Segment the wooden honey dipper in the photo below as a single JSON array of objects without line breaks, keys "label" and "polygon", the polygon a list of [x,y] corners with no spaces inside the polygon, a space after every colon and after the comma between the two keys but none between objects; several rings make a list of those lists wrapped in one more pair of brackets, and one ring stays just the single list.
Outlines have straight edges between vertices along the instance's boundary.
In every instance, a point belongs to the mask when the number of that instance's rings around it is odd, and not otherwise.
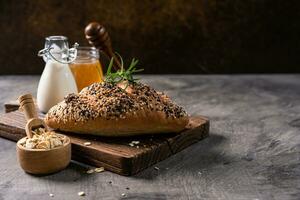
[{"label": "wooden honey dipper", "polygon": [[92,22],[88,24],[85,29],[85,36],[89,43],[90,44],[96,47],[99,51],[103,51],[105,54],[109,59],[113,58],[114,60],[114,64],[113,66],[114,70],[122,69],[121,68],[121,64],[119,60],[115,54],[112,48],[111,41],[108,33],[104,26],[96,22]]}]

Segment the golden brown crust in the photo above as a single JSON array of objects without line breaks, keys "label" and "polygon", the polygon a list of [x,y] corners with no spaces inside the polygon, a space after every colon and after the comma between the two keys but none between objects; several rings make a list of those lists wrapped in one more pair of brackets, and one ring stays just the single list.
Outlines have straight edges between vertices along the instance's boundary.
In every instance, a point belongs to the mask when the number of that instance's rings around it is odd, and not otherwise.
[{"label": "golden brown crust", "polygon": [[143,84],[139,83],[128,86],[125,82],[118,85],[113,85],[109,83],[96,83],[84,89],[78,94],[71,94],[66,97],[64,101],[50,109],[46,116],[45,121],[49,127],[60,130],[78,133],[99,135],[106,136],[125,136],[145,134],[176,132],[183,130],[188,122],[188,118],[184,110],[172,102],[167,96],[162,93],[157,92],[151,88]]}]

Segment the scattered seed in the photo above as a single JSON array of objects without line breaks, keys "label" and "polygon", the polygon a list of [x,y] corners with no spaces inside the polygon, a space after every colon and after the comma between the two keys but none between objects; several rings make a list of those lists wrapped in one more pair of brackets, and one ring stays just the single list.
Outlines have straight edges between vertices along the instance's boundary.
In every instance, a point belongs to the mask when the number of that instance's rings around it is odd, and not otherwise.
[{"label": "scattered seed", "polygon": [[169,168],[166,168],[167,171]]},{"label": "scattered seed", "polygon": [[50,193],[49,195],[50,197],[54,197],[54,194]]},{"label": "scattered seed", "polygon": [[127,195],[124,193],[122,193],[122,196],[125,197]]},{"label": "scattered seed", "polygon": [[139,141],[132,141],[131,143],[135,144],[139,144],[141,142]]},{"label": "scattered seed", "polygon": [[133,147],[135,145],[133,143],[129,143],[129,146]]},{"label": "scattered seed", "polygon": [[93,170],[97,173],[99,173],[105,171],[104,167],[99,167],[101,168],[96,168]]},{"label": "scattered seed", "polygon": [[85,192],[81,191],[79,193],[78,191],[78,196],[85,196]]},{"label": "scattered seed", "polygon": [[139,146],[136,146],[136,148],[139,148]]},{"label": "scattered seed", "polygon": [[94,169],[90,169],[86,171],[87,174],[91,174],[94,173]]},{"label": "scattered seed", "polygon": [[199,172],[197,173],[200,175],[203,173]]},{"label": "scattered seed", "polygon": [[158,167],[154,167],[155,170],[159,170],[159,168]]},{"label": "scattered seed", "polygon": [[91,142],[84,142],[84,146],[88,146],[91,145]]}]

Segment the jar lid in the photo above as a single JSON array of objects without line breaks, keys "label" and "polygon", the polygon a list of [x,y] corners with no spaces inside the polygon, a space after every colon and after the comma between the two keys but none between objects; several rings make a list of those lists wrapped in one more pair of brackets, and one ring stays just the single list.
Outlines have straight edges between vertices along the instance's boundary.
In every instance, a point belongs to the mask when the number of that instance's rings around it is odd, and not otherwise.
[{"label": "jar lid", "polygon": [[72,48],[69,48],[68,40],[67,37],[63,36],[50,36],[45,38],[45,48],[41,50],[38,52],[38,56],[44,57],[43,58],[46,63],[49,59],[52,59],[56,61],[65,64],[67,64],[72,62],[76,59],[77,55],[77,47],[80,45],[77,43],[75,43]]}]

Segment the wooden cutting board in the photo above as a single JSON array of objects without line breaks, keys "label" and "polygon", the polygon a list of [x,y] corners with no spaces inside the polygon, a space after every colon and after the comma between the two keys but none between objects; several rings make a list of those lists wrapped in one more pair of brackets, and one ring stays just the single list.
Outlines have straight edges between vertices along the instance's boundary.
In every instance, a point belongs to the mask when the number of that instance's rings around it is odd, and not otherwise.
[{"label": "wooden cutting board", "polygon": [[[107,170],[123,175],[133,175],[150,166],[178,152],[196,142],[208,136],[209,132],[209,121],[206,117],[198,116],[196,117],[191,117],[188,125],[183,132],[176,134],[168,134],[148,136],[140,136],[121,138],[111,138],[95,136],[90,136],[66,133],[71,139],[72,145],[72,159],[78,161],[91,165],[99,167],[102,166]],[[0,136],[11,140],[16,141],[25,136],[25,131],[24,129],[26,122],[22,112],[18,111],[14,111],[0,115]],[[134,141],[139,141],[139,144],[132,147],[128,144]],[[91,146],[85,146],[84,142],[91,142]]]}]

